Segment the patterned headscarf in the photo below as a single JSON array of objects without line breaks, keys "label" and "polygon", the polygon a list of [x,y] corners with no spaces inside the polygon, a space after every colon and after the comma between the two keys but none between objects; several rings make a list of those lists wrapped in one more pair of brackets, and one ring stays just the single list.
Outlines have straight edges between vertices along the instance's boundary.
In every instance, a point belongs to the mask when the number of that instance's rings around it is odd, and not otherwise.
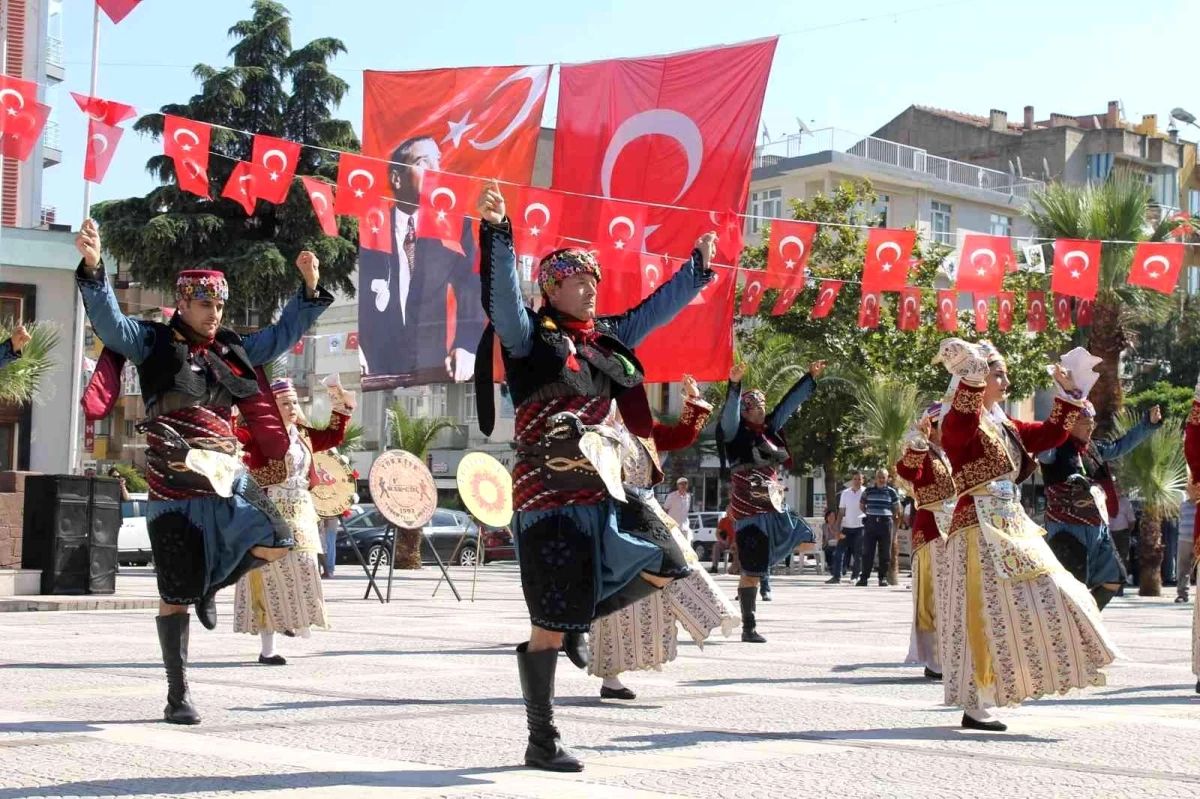
[{"label": "patterned headscarf", "polygon": [[921,416],[922,420],[928,419],[935,425],[939,424],[941,420],[943,407],[943,403],[939,401],[931,404],[925,409]]},{"label": "patterned headscarf", "polygon": [[297,395],[293,381],[288,378],[277,378],[271,382],[270,387],[273,395],[279,395],[288,394]]},{"label": "patterned headscarf", "polygon": [[186,270],[178,274],[175,291],[175,301],[190,300],[212,300],[227,301],[229,297],[229,289],[227,281],[222,272],[210,270]]},{"label": "patterned headscarf", "polygon": [[978,346],[986,361],[989,366],[997,362],[1004,362],[1004,357],[990,340],[982,340],[978,342]]},{"label": "patterned headscarf", "polygon": [[761,391],[753,388],[742,393],[740,403],[742,413],[745,413],[757,410],[765,410],[766,404],[765,394]]},{"label": "patterned headscarf", "polygon": [[584,273],[593,275],[598,283],[601,278],[601,267],[592,253],[582,248],[567,248],[554,251],[541,260],[539,267],[539,286],[543,294],[548,296],[551,291],[565,279],[575,274]]}]

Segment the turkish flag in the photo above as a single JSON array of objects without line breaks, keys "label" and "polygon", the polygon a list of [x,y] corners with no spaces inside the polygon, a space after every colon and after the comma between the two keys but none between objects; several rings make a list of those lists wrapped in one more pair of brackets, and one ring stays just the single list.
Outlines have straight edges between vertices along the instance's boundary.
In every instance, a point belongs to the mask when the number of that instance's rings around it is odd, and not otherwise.
[{"label": "turkish flag", "polygon": [[778,220],[772,223],[768,252],[767,270],[775,279],[773,287],[779,288],[792,286],[803,282],[806,268],[812,247],[812,242],[818,227],[815,223],[784,220]]},{"label": "turkish flag", "polygon": [[301,144],[261,134],[256,134],[253,139],[252,162],[253,187],[256,199],[262,199],[275,204],[281,204],[286,200],[301,152]]},{"label": "turkish flag", "polygon": [[762,270],[744,270],[745,281],[739,313],[743,316],[751,316],[757,314],[766,290],[767,274]]},{"label": "turkish flag", "polygon": [[1003,278],[1015,262],[1010,239],[1006,237],[975,234],[966,234],[957,272],[956,287],[959,291],[990,295],[1000,293]]},{"label": "turkish flag", "polygon": [[[28,160],[40,136],[52,109],[47,105],[35,102],[32,107],[24,106],[17,108],[8,104],[7,99],[10,95],[3,95],[9,88],[0,88],[0,104],[6,109],[7,113],[2,125],[3,141],[0,150],[4,157],[11,158],[22,162]],[[13,79],[6,81],[0,81],[1,86]]]},{"label": "turkish flag", "polygon": [[96,0],[98,6],[107,14],[114,24],[120,23],[142,0]]},{"label": "turkish flag", "polygon": [[359,334],[357,331],[353,331],[347,334],[346,345],[346,350],[357,350],[359,347]]},{"label": "turkish flag", "polygon": [[85,180],[98,184],[102,182],[115,154],[115,151],[123,133],[123,129],[90,119],[88,127],[88,141],[85,155],[84,174]]},{"label": "turkish flag", "polygon": [[1071,310],[1071,297],[1055,293],[1054,298],[1054,314],[1057,326],[1059,330],[1070,330],[1072,327]]},{"label": "turkish flag", "polygon": [[[329,236],[338,236],[338,229],[334,209],[336,202],[334,187],[316,178],[304,176],[302,182],[310,198],[314,212],[324,233]],[[335,193],[340,195],[340,189]]]},{"label": "turkish flag", "polygon": [[417,237],[441,239],[446,246],[461,249],[464,219],[473,201],[478,187],[473,185],[472,179],[467,176],[426,170],[421,183],[420,207],[417,216],[415,231]]},{"label": "turkish flag", "polygon": [[1057,295],[1066,295],[1083,299],[1094,299],[1097,294],[1101,264],[1101,241],[1066,239],[1054,240],[1054,264],[1051,279],[1051,291]]},{"label": "turkish flag", "polygon": [[973,298],[975,325],[975,331],[979,333],[986,333],[989,325],[989,314],[990,296],[977,294]]},{"label": "turkish flag", "polygon": [[898,312],[898,329],[906,331],[915,330],[919,328],[921,320],[921,292],[919,288],[913,287],[907,287],[900,293]]},{"label": "turkish flag", "polygon": [[1173,238],[1183,238],[1194,232],[1194,227],[1191,222],[1192,218],[1185,212],[1180,212],[1170,217],[1171,221],[1177,221],[1179,223],[1170,234]]},{"label": "turkish flag", "polygon": [[1015,307],[1015,295],[1011,292],[1001,292],[998,296],[998,312],[997,319],[998,329],[1002,332],[1011,332]]},{"label": "turkish flag", "polygon": [[938,290],[937,297],[938,304],[937,321],[938,329],[943,332],[956,332],[959,327],[957,308],[957,292],[953,290],[943,290]]},{"label": "turkish flag", "polygon": [[1079,300],[1077,305],[1076,314],[1076,318],[1077,326],[1081,328],[1088,328],[1092,326],[1093,316],[1093,301],[1089,300]]},{"label": "turkish flag", "polygon": [[1143,242],[1138,244],[1133,259],[1128,279],[1128,284],[1151,289],[1164,294],[1172,294],[1177,286],[1185,252],[1185,245],[1176,243]]},{"label": "turkish flag", "polygon": [[779,293],[774,306],[771,312],[771,316],[780,316],[787,312],[795,302],[803,288],[802,284],[782,289]]},{"label": "turkish flag", "polygon": [[92,97],[74,92],[70,93],[81,110],[92,120],[112,126],[116,126],[136,115],[136,109],[128,105],[96,97]]},{"label": "turkish flag", "polygon": [[1040,291],[1030,291],[1027,295],[1027,325],[1029,332],[1038,333],[1043,332],[1046,328],[1046,302],[1045,293]]},{"label": "turkish flag", "polygon": [[[640,345],[635,345],[635,350],[645,369],[645,382],[679,382],[684,374],[691,374],[699,381],[726,380],[733,363],[733,320],[736,291],[736,269],[719,267],[715,271],[716,279],[705,287],[668,325],[659,328]],[[686,261],[680,259],[668,259],[668,275],[664,275],[664,281],[669,280]]]},{"label": "turkish flag", "polygon": [[[551,73],[551,66],[506,66],[439,69],[407,72],[364,71],[363,154],[395,162],[398,147],[416,137],[429,138],[437,154],[437,161],[430,168],[520,184],[531,182],[545,96]],[[453,237],[458,241],[460,230]]]},{"label": "turkish flag", "polygon": [[859,328],[875,328],[879,325],[881,296],[879,291],[868,291],[864,289],[860,303],[858,322]]},{"label": "turkish flag", "polygon": [[305,346],[304,337],[298,339],[294,346],[291,348],[291,352],[297,355],[304,355]]},{"label": "turkish flag", "polygon": [[872,228],[869,232],[868,236],[863,278],[863,292],[901,291],[906,287],[908,272],[912,260],[911,255],[917,233],[911,230]]},{"label": "turkish flag", "polygon": [[520,187],[516,194],[516,198],[509,215],[513,231],[515,252],[519,256],[528,256],[538,261],[558,247],[558,231],[563,211],[563,195],[557,192],[533,187]]},{"label": "turkish flag", "polygon": [[667,276],[671,271],[670,259],[660,255],[646,253],[640,255],[639,261],[640,265],[641,293],[641,299],[647,297],[663,284]]},{"label": "turkish flag", "polygon": [[386,164],[379,160],[351,153],[342,153],[339,157],[339,164],[334,213],[352,216],[362,216],[377,204],[377,198],[384,195],[388,185]]},{"label": "turkish flag", "polygon": [[208,170],[211,138],[211,125],[171,115],[164,115],[164,127],[163,132],[164,154],[174,160],[177,181],[181,189],[207,198],[209,194]]},{"label": "turkish flag", "polygon": [[717,235],[717,252],[713,263],[731,266],[738,266],[744,247],[743,220],[737,211],[730,209],[716,215],[710,211],[709,216],[715,224],[715,231]]},{"label": "turkish flag", "polygon": [[369,209],[364,216],[359,218],[359,248],[373,250],[390,254],[393,250],[393,235],[392,228],[389,222],[392,204],[384,198],[377,198],[375,206]]},{"label": "turkish flag", "polygon": [[0,130],[7,130],[8,124],[12,123],[21,113],[38,105],[37,100],[37,86],[35,82],[0,74],[0,107],[6,114],[0,118]]},{"label": "turkish flag", "polygon": [[816,300],[810,314],[811,319],[826,318],[831,311],[843,285],[843,281],[837,280],[824,280],[820,285]]},{"label": "turkish flag", "polygon": [[[764,92],[777,42],[771,39],[659,57],[599,61],[561,66],[552,186],[561,191],[697,209],[745,211]],[[648,213],[646,250],[677,255],[690,253],[697,238],[720,222],[705,215],[655,206]],[[587,222],[585,201],[575,197],[568,207],[569,235],[586,237],[594,227]],[[727,246],[720,249],[727,258]]]},{"label": "turkish flag", "polygon": [[248,216],[253,216],[256,204],[254,187],[255,181],[251,165],[246,162],[238,162],[227,180],[221,196],[236,201],[241,205]]},{"label": "turkish flag", "polygon": [[599,204],[600,211],[596,218],[596,226],[590,237],[599,253],[602,266],[628,264],[632,256],[626,254],[636,254],[645,249],[642,245],[646,237],[647,206],[639,203],[611,200],[605,200]]}]

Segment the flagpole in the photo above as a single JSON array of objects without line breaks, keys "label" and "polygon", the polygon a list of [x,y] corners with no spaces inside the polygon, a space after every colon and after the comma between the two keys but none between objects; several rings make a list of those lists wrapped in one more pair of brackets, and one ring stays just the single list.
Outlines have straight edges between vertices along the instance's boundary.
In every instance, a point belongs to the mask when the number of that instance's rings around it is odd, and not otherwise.
[{"label": "flagpole", "polygon": [[[8,0],[0,0],[0,74],[8,75],[7,57],[8,53],[9,7]],[[4,182],[2,178],[5,165],[5,159],[2,152],[0,152],[0,214],[2,214],[4,192],[3,187]],[[3,223],[0,223],[0,240],[2,240]],[[22,320],[16,319],[14,324],[20,324]]]},{"label": "flagpole", "polygon": [[[80,293],[74,290],[74,329],[72,354],[73,372],[71,376],[69,443],[69,473],[81,472],[80,451],[80,398],[83,390],[84,324],[84,311]],[[89,97],[97,97],[100,26],[100,7],[97,1],[94,5],[91,70]],[[92,182],[85,180],[84,186],[82,219],[86,220],[90,215]]]}]

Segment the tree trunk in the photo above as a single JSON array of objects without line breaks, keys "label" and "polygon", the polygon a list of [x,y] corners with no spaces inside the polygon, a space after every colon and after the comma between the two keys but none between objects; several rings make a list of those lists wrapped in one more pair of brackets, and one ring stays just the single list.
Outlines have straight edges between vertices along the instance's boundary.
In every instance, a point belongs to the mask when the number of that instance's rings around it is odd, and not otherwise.
[{"label": "tree trunk", "polygon": [[1164,552],[1162,538],[1162,512],[1158,509],[1147,509],[1143,514],[1139,527],[1139,596],[1156,597],[1161,596],[1162,582],[1161,571]]},{"label": "tree trunk", "polygon": [[421,568],[421,559],[420,552],[422,537],[420,529],[400,529],[396,544],[396,569],[416,570]]},{"label": "tree trunk", "polygon": [[893,532],[888,573],[888,581],[890,585],[895,586],[899,584],[899,543],[900,531],[897,525]]},{"label": "tree trunk", "polygon": [[1097,411],[1097,434],[1107,435],[1113,431],[1113,423],[1123,404],[1123,393],[1119,373],[1120,355],[1129,344],[1127,332],[1120,318],[1120,309],[1119,305],[1099,302],[1094,306],[1093,323],[1089,340],[1089,349],[1092,354],[1103,359],[1095,368],[1100,376],[1089,396]]},{"label": "tree trunk", "polygon": [[821,465],[824,471],[825,485],[826,511],[831,509],[836,511],[838,507],[840,488],[838,477],[838,464],[835,458],[830,457]]}]

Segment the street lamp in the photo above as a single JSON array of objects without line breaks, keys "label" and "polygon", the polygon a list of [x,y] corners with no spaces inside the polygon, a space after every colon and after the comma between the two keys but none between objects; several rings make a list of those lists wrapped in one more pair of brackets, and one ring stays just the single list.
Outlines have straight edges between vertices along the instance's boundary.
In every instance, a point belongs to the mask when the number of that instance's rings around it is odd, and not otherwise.
[{"label": "street lamp", "polygon": [[1200,128],[1196,123],[1196,117],[1185,109],[1178,107],[1171,109],[1170,116],[1174,119],[1185,124]]}]

